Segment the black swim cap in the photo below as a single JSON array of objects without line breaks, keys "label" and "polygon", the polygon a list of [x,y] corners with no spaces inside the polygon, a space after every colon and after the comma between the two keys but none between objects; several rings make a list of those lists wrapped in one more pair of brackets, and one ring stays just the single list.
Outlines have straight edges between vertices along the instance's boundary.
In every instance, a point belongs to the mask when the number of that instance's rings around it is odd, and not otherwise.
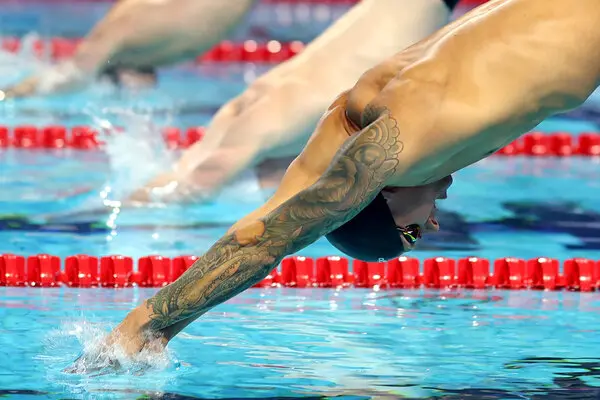
[{"label": "black swim cap", "polygon": [[393,217],[386,200],[380,192],[371,203],[352,219],[337,229],[326,235],[327,240],[335,247],[350,257],[363,261],[374,261],[389,260],[397,257],[406,251]]},{"label": "black swim cap", "polygon": [[451,11],[454,10],[454,9],[459,2],[459,0],[443,0],[443,1],[448,7]]}]

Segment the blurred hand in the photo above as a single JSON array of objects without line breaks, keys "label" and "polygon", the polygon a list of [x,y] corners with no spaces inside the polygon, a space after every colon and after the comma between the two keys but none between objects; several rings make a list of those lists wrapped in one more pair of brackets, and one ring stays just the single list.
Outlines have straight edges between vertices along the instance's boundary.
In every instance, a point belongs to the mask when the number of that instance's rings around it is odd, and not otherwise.
[{"label": "blurred hand", "polygon": [[209,200],[234,181],[243,173],[254,168],[267,159],[294,158],[301,152],[321,115],[326,109],[331,98],[327,92],[323,93],[305,77],[306,73],[302,65],[296,64],[285,67],[286,74],[282,74],[277,70],[266,74],[254,83],[241,95],[225,104],[215,115],[202,140],[184,151],[171,170],[156,176],[143,187],[137,190],[129,199],[135,201],[195,202]]},{"label": "blurred hand", "polygon": [[124,202],[128,204],[157,202],[162,203],[192,201],[193,191],[191,187],[187,184],[184,176],[179,176],[173,172],[168,172],[158,176],[145,186],[134,191]]},{"label": "blurred hand", "polygon": [[34,76],[26,79],[20,82],[15,85],[2,90],[4,93],[4,97],[2,100],[6,99],[26,97],[31,96],[37,92],[39,78]]}]

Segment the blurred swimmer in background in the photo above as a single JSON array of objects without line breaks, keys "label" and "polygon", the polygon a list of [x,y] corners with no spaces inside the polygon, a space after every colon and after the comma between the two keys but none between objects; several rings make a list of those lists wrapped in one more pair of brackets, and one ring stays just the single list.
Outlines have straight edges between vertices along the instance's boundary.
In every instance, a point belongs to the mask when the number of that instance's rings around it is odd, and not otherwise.
[{"label": "blurred swimmer in background", "polygon": [[116,84],[127,86],[146,86],[154,83],[156,76],[156,68],[192,59],[205,52],[232,32],[252,8],[256,0],[219,1],[211,0],[119,0],[107,14],[91,31],[78,47],[73,57],[3,90],[5,98],[11,98],[69,92],[77,90],[101,77],[106,77]]},{"label": "blurred swimmer in background", "polygon": [[[196,201],[212,197],[244,171],[246,178],[255,178],[250,171],[267,159],[292,158],[300,153],[319,118],[339,92],[352,85],[363,72],[402,49],[422,39],[448,22],[450,15],[458,0],[363,0],[351,9],[308,46],[300,55],[274,68],[252,83],[248,89],[225,105],[217,112],[202,142],[187,150],[171,170],[153,179],[130,198],[135,201]],[[205,52],[228,35],[252,8],[255,0],[240,0],[224,3],[211,0],[122,0],[95,26],[79,47],[72,58],[4,90],[7,98],[67,92],[79,89],[101,76],[109,77],[113,82],[134,85],[153,83],[156,68],[191,59]]]},{"label": "blurred swimmer in background", "polygon": [[[178,201],[197,202],[213,198],[224,188],[238,178],[246,185],[256,179],[255,167],[267,164],[262,170],[277,171],[272,179],[263,179],[262,185],[251,185],[256,189],[277,186],[290,160],[301,152],[321,115],[341,91],[353,85],[363,72],[425,37],[447,23],[458,0],[363,0],[336,21],[295,58],[277,66],[252,83],[243,93],[226,104],[215,115],[203,141],[188,149],[170,170],[156,177],[128,198],[134,203]],[[251,9],[254,1],[240,0],[226,5],[209,0],[121,0],[97,25],[83,42],[72,59],[58,64],[45,74],[34,76],[6,90],[9,97],[57,93],[74,90],[102,75],[108,75],[115,81],[153,80],[154,68],[196,57],[212,47],[230,33]]]},{"label": "blurred swimmer in background", "polygon": [[268,160],[293,158],[301,152],[320,117],[337,95],[346,88],[352,86],[364,71],[429,35],[447,23],[458,0],[363,0],[335,22],[296,57],[274,68],[253,82],[243,93],[226,104],[216,113],[202,141],[189,148],[169,171],[156,177],[129,198],[135,202],[196,202],[213,198],[224,187],[242,175],[245,180],[257,178],[252,176],[254,168]]}]

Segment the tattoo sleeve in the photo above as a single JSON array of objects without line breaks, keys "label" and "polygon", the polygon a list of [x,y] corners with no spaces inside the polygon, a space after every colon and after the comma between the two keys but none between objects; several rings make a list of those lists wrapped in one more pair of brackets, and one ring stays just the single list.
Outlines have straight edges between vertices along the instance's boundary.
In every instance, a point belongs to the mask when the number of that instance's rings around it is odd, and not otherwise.
[{"label": "tattoo sleeve", "polygon": [[145,302],[151,315],[148,326],[151,330],[165,332],[165,336],[173,337],[172,330],[177,331],[213,307],[227,300],[259,282],[286,256],[297,252],[351,219],[370,203],[385,185],[386,181],[398,168],[398,157],[403,148],[396,122],[387,111],[378,111],[379,116],[360,132],[350,137],[337,154],[329,168],[315,184],[293,197],[261,220],[257,221],[222,238],[175,282],[164,288]]}]

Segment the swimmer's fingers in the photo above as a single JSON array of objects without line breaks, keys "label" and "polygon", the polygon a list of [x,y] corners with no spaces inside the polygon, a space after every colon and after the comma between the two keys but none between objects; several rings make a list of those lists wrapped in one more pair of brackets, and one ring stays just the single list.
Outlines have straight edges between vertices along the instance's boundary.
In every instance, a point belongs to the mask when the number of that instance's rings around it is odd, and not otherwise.
[{"label": "swimmer's fingers", "polygon": [[172,202],[179,197],[172,193],[165,193],[162,195],[156,193],[162,188],[156,188],[150,186],[137,189],[124,201],[125,207],[129,206],[138,207],[144,207],[148,206],[153,203],[164,204]]},{"label": "swimmer's fingers", "polygon": [[121,203],[121,208],[143,207],[148,208],[154,207],[159,208],[167,204],[175,203],[182,204],[200,204],[209,201],[210,197],[202,192],[199,188],[195,188],[184,185],[180,185],[179,187],[173,190],[166,190],[162,187],[147,187],[136,190],[126,199]]},{"label": "swimmer's fingers", "polygon": [[74,61],[66,61],[45,69],[37,74],[23,80],[7,89],[8,97],[18,98],[40,94],[48,95],[53,94],[71,92],[80,89],[92,80],[92,75],[79,67]]},{"label": "swimmer's fingers", "polygon": [[14,85],[2,90],[4,97],[0,100],[28,97],[36,94],[38,86],[39,80],[37,77],[33,76],[26,79]]},{"label": "swimmer's fingers", "polygon": [[155,355],[163,352],[166,346],[166,342],[161,334],[156,335],[140,334],[137,331],[131,332],[122,327],[114,331],[100,344],[91,350],[84,352],[70,365],[62,370],[62,373],[92,376],[98,376],[118,372],[125,370],[130,373],[140,374],[151,367],[147,357],[139,357],[138,355],[142,352],[151,357]]},{"label": "swimmer's fingers", "polygon": [[71,365],[63,369],[62,372],[68,374],[91,375],[89,374],[100,375],[105,374],[111,371],[117,370],[121,368],[119,361],[116,358],[112,357],[104,351],[97,350],[95,351],[81,354]]}]

